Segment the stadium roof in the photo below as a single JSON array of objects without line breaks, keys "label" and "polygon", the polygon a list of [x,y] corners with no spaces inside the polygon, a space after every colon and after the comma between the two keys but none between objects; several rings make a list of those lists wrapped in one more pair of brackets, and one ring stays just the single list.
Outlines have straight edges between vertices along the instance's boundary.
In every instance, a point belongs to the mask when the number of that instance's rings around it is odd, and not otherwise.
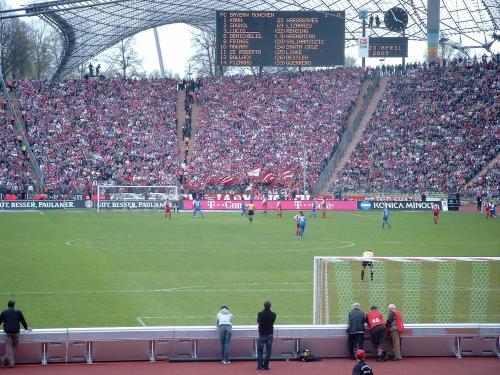
[{"label": "stadium roof", "polygon": [[[351,46],[356,44],[362,29],[358,14],[359,9],[367,9],[370,13],[378,12],[383,20],[383,12],[394,6],[403,7],[409,14],[409,22],[405,34],[412,40],[426,40],[427,0],[240,0],[219,1],[215,0],[105,0],[57,0],[48,2],[38,1],[21,9],[32,15],[39,15],[60,30],[64,41],[63,54],[55,77],[62,76],[122,40],[144,30],[163,25],[175,23],[185,23],[201,29],[213,29],[215,25],[215,10],[346,10],[346,45]],[[500,30],[500,4],[498,0],[441,0],[441,37],[451,40],[465,39],[464,45],[484,46],[492,41],[494,32]],[[390,36],[391,32],[381,28],[373,31],[376,36]]]}]

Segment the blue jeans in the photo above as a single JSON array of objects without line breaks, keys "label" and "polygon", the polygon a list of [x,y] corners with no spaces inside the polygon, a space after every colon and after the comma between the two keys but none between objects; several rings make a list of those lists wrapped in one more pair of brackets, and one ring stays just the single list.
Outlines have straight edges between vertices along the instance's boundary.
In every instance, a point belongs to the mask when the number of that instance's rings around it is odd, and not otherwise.
[{"label": "blue jeans", "polygon": [[222,325],[218,327],[218,328],[221,347],[221,357],[222,361],[227,362],[229,361],[230,344],[231,340],[232,332],[232,326],[230,325]]},{"label": "blue jeans", "polygon": [[[268,368],[272,350],[273,336],[274,335],[265,335],[263,336],[259,336],[257,350],[257,358],[258,364],[257,368],[259,369]],[[266,347],[266,355],[263,361],[263,352],[264,344]]]}]

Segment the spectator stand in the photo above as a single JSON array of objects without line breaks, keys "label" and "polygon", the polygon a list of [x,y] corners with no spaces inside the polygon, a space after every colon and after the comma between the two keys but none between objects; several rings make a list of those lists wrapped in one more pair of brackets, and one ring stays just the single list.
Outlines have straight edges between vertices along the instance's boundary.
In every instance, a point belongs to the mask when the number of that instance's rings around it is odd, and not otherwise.
[{"label": "spectator stand", "polygon": [[374,191],[412,193],[422,190],[452,193],[463,188],[467,182],[497,154],[499,149],[495,134],[500,118],[499,102],[500,92],[500,65],[493,61],[476,62],[470,61],[454,61],[431,65],[414,65],[402,75],[391,76],[387,89],[376,111],[349,161],[335,182],[336,190],[370,192]]},{"label": "spectator stand", "polygon": [[[7,109],[6,113],[10,113],[14,120],[12,125],[14,129],[17,136],[21,138],[22,151],[26,154],[26,158],[31,168],[31,171],[35,177],[38,188],[42,191],[44,184],[44,179],[39,165],[33,153],[27,138],[22,128],[21,124],[14,107],[10,97],[10,92],[6,85],[3,75],[0,70],[0,87],[4,97],[7,101]],[[25,173],[29,173],[27,170]]]}]

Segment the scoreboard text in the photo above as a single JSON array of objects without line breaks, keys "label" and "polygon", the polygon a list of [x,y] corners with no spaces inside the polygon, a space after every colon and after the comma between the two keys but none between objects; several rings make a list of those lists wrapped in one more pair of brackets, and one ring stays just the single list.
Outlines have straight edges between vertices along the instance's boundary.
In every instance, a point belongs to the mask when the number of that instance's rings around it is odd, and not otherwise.
[{"label": "scoreboard text", "polygon": [[234,11],[217,11],[216,58],[218,66],[291,66],[299,67],[344,65],[345,34],[345,12],[285,11],[268,12]]},{"label": "scoreboard text", "polygon": [[408,37],[369,37],[369,57],[408,57]]}]

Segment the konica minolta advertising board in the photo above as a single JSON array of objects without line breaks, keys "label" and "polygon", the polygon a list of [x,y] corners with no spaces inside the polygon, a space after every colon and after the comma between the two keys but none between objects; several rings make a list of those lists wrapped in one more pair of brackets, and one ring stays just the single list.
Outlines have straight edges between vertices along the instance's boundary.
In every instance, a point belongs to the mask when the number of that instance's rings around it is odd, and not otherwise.
[{"label": "konica minolta advertising board", "polygon": [[390,210],[418,211],[431,210],[436,203],[441,211],[443,209],[441,201],[428,201],[424,202],[420,201],[376,201],[364,200],[362,201],[358,201],[357,204],[358,210],[382,210],[386,208]]}]

